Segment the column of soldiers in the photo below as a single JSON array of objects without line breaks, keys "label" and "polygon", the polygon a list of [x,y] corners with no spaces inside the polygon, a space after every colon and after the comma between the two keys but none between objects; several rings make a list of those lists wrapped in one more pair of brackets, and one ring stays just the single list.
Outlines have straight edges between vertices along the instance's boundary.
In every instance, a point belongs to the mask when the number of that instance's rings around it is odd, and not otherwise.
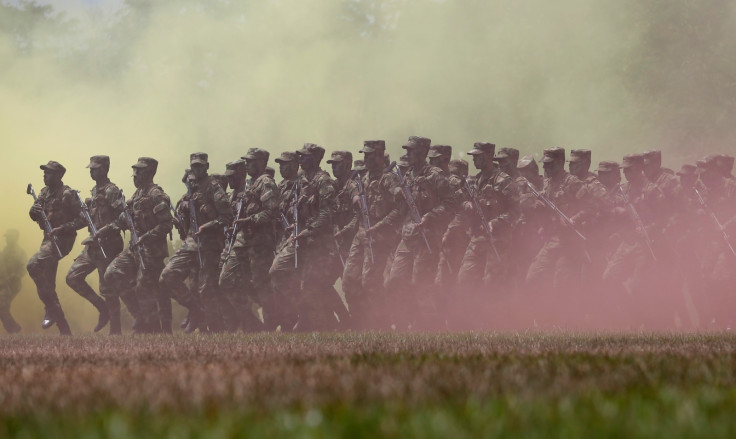
[{"label": "column of soldiers", "polygon": [[[207,153],[193,153],[183,179],[187,190],[174,207],[164,190],[153,182],[159,162],[143,156],[133,165],[135,192],[128,200],[107,176],[110,165],[108,156],[93,156],[88,167],[95,185],[86,201],[61,181],[66,169],[55,161],[42,166],[45,185],[29,214],[45,231],[41,247],[26,266],[45,308],[44,329],[56,325],[62,335],[71,332],[54,287],[58,261],[71,251],[78,230],[87,227],[91,233],[66,277],[68,285],[100,311],[95,332],[109,324],[110,334],[121,334],[121,300],[134,319],[134,333],[172,333],[172,298],[189,311],[181,325],[185,332],[286,331],[401,329],[475,329],[492,327],[505,298],[534,296],[566,300],[571,309],[586,302],[626,316],[635,325],[638,311],[658,309],[664,327],[696,308],[703,324],[729,318],[728,305],[736,271],[736,255],[728,235],[736,222],[736,179],[732,176],[733,157],[711,155],[676,172],[662,167],[660,150],[626,155],[621,163],[604,161],[591,173],[591,150],[570,150],[568,171],[564,148],[545,148],[542,159],[543,177],[534,158],[487,142],[477,142],[469,152],[477,175],[469,176],[468,162],[453,158],[451,145],[432,145],[429,138],[412,136],[403,147],[407,154],[390,164],[384,140],[365,140],[359,161],[348,151],[334,151],[329,158],[333,177],[320,167],[326,149],[310,142],[297,151],[285,152],[275,159],[281,179],[277,185],[266,150],[252,147],[241,159],[228,163],[223,175],[210,175]],[[167,238],[176,227],[183,243],[168,260]],[[6,307],[1,309],[3,324],[10,333],[18,329]],[[96,269],[100,278],[99,295],[84,279]],[[124,230],[131,236],[127,248],[122,240]],[[343,296],[334,288],[339,278]],[[17,284],[17,276],[2,285]]]}]

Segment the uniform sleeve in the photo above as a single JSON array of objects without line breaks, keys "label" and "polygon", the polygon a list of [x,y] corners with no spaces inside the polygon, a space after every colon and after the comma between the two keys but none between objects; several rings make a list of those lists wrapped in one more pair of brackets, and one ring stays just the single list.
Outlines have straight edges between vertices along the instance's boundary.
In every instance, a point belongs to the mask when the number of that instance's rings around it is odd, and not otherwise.
[{"label": "uniform sleeve", "polygon": [[494,230],[504,229],[509,231],[516,223],[520,216],[519,192],[518,185],[510,178],[506,178],[500,183],[499,200],[501,204],[499,211],[499,215],[490,220]]},{"label": "uniform sleeve", "polygon": [[217,214],[215,219],[205,224],[205,228],[217,226],[221,227],[228,226],[232,223],[233,215],[230,203],[227,194],[217,182],[213,178],[211,185],[213,203]]},{"label": "uniform sleeve", "polygon": [[443,217],[451,215],[453,211],[454,202],[448,179],[442,174],[434,171],[431,175],[431,180],[437,192],[437,204],[430,210],[424,214],[423,219],[428,222],[431,223]]},{"label": "uniform sleeve", "polygon": [[[59,226],[65,232],[69,233],[76,232],[78,222],[82,217],[81,207],[79,204],[76,193],[70,189],[64,189],[62,196],[62,205],[66,214],[65,217],[67,221]],[[84,227],[85,222],[82,227]]]},{"label": "uniform sleeve", "polygon": [[331,223],[331,218],[334,210],[335,202],[336,190],[332,181],[327,178],[320,178],[318,182],[317,191],[319,209],[316,215],[308,225],[309,232],[318,233],[326,229]]},{"label": "uniform sleeve", "polygon": [[278,219],[280,199],[279,188],[271,178],[265,180],[259,192],[254,195],[259,197],[262,208],[260,211],[248,217],[248,222],[251,224],[260,226],[261,225],[269,224]]},{"label": "uniform sleeve", "polygon": [[146,234],[150,235],[154,238],[159,237],[163,238],[171,232],[173,225],[173,219],[169,207],[170,201],[169,197],[160,189],[156,188],[151,191],[150,195],[154,200],[154,205],[153,212],[157,221],[157,225],[148,231]]},{"label": "uniform sleeve", "polygon": [[[398,228],[401,220],[405,213],[402,208],[406,203],[391,202],[392,209],[375,225],[377,229],[379,228]],[[380,182],[382,189],[381,191],[384,196],[390,200],[394,200],[401,190],[398,178],[395,174],[389,172],[383,175]]]}]

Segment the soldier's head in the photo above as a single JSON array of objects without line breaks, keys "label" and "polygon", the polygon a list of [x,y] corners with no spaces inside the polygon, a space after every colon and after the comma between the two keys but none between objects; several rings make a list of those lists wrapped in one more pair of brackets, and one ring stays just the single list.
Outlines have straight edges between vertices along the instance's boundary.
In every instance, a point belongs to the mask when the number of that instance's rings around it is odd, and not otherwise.
[{"label": "soldier's head", "polygon": [[698,162],[699,165],[698,170],[700,179],[707,187],[713,187],[719,183],[724,178],[718,166],[718,158],[714,155],[708,155]]},{"label": "soldier's head", "polygon": [[430,148],[431,140],[427,138],[418,136],[410,136],[407,144],[402,146],[402,148],[407,150],[407,156],[411,166],[416,167],[420,166],[426,163],[426,158]]},{"label": "soldier's head", "polygon": [[317,144],[309,143],[305,143],[302,149],[297,152],[299,159],[299,164],[302,169],[307,172],[317,169],[323,158],[325,153],[325,149]]},{"label": "soldier's head", "polygon": [[362,176],[367,172],[367,168],[365,164],[364,160],[356,160],[354,164],[353,170],[358,172],[360,176]]},{"label": "soldier's head", "polygon": [[495,152],[495,144],[486,142],[475,142],[474,147],[468,154],[472,156],[475,168],[481,171],[489,170],[493,168],[493,160]]},{"label": "soldier's head", "polygon": [[226,168],[225,175],[227,178],[228,184],[231,189],[236,190],[240,189],[243,185],[245,181],[246,175],[246,165],[244,160],[240,159],[241,160],[235,160],[226,164]]},{"label": "soldier's head", "polygon": [[207,172],[209,168],[208,157],[209,156],[205,153],[198,152],[190,154],[190,168],[194,177],[197,181],[207,176]]},{"label": "soldier's head", "polygon": [[109,170],[110,164],[110,160],[109,156],[103,155],[97,155],[90,158],[90,163],[86,167],[90,169],[90,175],[93,180],[98,181],[106,179]]},{"label": "soldier's head", "polygon": [[6,242],[8,246],[12,246],[16,245],[19,239],[19,231],[15,229],[8,229],[5,234]]},{"label": "soldier's head", "polygon": [[599,181],[608,189],[610,189],[616,186],[621,182],[621,178],[620,167],[618,163],[614,161],[601,161],[598,166],[597,172]]},{"label": "soldier's head", "polygon": [[448,166],[450,174],[465,178],[468,174],[468,162],[462,159],[455,159],[450,161]]},{"label": "soldier's head", "polygon": [[654,180],[658,173],[660,172],[661,168],[662,159],[660,150],[648,150],[642,154],[643,156],[643,171],[646,176],[651,179]]},{"label": "soldier's head", "polygon": [[385,144],[385,140],[367,140],[363,142],[363,148],[358,152],[364,154],[363,158],[366,168],[374,172],[375,172],[384,167]]},{"label": "soldier's head", "polygon": [[591,165],[591,151],[587,149],[574,149],[570,151],[569,170],[570,173],[582,179],[586,178]]},{"label": "soldier's head", "polygon": [[517,165],[517,169],[521,176],[531,181],[539,177],[539,168],[533,156],[527,155],[518,161]]},{"label": "soldier's head", "polygon": [[634,183],[640,182],[644,180],[643,167],[644,169],[644,159],[642,154],[635,153],[633,154],[624,155],[621,167],[622,169],[627,181]]},{"label": "soldier's head", "polygon": [[716,163],[719,171],[724,177],[731,178],[734,165],[734,157],[726,154],[718,154],[716,159]]},{"label": "soldier's head", "polygon": [[558,175],[564,171],[565,155],[565,149],[558,147],[553,147],[545,149],[544,148],[542,160],[545,177],[550,178]]},{"label": "soldier's head", "polygon": [[352,153],[348,151],[335,151],[331,153],[331,157],[326,162],[331,165],[333,175],[336,179],[340,179],[348,177],[352,169],[353,164]]},{"label": "soldier's head", "polygon": [[137,189],[152,182],[157,170],[158,163],[155,159],[148,157],[140,157],[136,164],[132,165],[134,184]]},{"label": "soldier's head", "polygon": [[694,187],[698,177],[697,170],[696,166],[691,164],[684,164],[681,168],[677,173],[681,185],[685,188],[690,188]]},{"label": "soldier's head", "polygon": [[47,186],[58,186],[62,184],[62,179],[64,175],[66,170],[64,166],[59,163],[55,161],[50,161],[46,164],[39,167],[44,171],[44,184]]},{"label": "soldier's head", "polygon": [[282,178],[288,180],[292,180],[297,176],[299,167],[299,158],[296,152],[287,151],[281,153],[280,157],[275,159],[279,166],[279,172]]},{"label": "soldier's head", "polygon": [[449,163],[451,159],[452,153],[452,147],[449,145],[431,145],[428,155],[429,161],[430,164],[446,171],[449,172]]},{"label": "soldier's head", "polygon": [[265,170],[270,156],[269,152],[264,149],[258,148],[250,148],[245,156],[241,157],[245,162],[246,171],[248,175],[254,178],[260,176]]},{"label": "soldier's head", "polygon": [[273,179],[274,177],[275,179],[275,171],[272,167],[268,166],[267,166],[264,171],[264,173],[265,173]]},{"label": "soldier's head", "polygon": [[397,165],[401,170],[401,172],[405,174],[411,166],[411,164],[407,155],[402,155],[397,163]]},{"label": "soldier's head", "polygon": [[515,148],[507,147],[501,147],[497,152],[493,160],[497,162],[500,169],[507,174],[511,176],[516,176],[517,172],[517,163],[519,159],[519,150]]}]

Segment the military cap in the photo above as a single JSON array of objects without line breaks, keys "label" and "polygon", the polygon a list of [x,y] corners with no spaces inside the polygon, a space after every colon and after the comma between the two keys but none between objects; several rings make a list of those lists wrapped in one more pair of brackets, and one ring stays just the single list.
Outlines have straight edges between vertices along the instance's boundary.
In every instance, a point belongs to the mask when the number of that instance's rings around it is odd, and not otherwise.
[{"label": "military cap", "polygon": [[460,173],[464,175],[467,175],[468,171],[468,162],[464,160],[460,159],[454,159],[449,162],[449,169],[451,170],[455,170]]},{"label": "military cap", "polygon": [[305,143],[302,149],[297,151],[297,154],[302,155],[315,155],[320,157],[320,158],[324,156],[325,150],[324,148],[316,144],[310,143]]},{"label": "military cap", "polygon": [[352,153],[348,151],[333,151],[331,154],[331,158],[326,162],[329,164],[334,163],[338,163],[344,161],[348,161],[352,162]]},{"label": "military cap", "polygon": [[470,155],[478,155],[486,153],[493,155],[495,154],[495,144],[486,142],[474,142],[474,149],[467,153]]},{"label": "military cap", "polygon": [[18,238],[19,236],[19,231],[16,229],[9,229],[5,232],[4,236],[10,238]]},{"label": "military cap", "polygon": [[398,166],[406,167],[411,166],[407,155],[402,155],[399,159]]},{"label": "military cap", "polygon": [[635,153],[629,154],[624,156],[622,161],[621,168],[625,168],[635,166],[642,167],[644,162],[644,158],[642,154]]},{"label": "military cap", "polygon": [[552,147],[543,150],[543,154],[542,163],[546,163],[558,161],[565,161],[565,149],[558,147]]},{"label": "military cap", "polygon": [[570,152],[570,158],[569,162],[587,161],[591,161],[591,150],[587,149],[572,149]]},{"label": "military cap", "polygon": [[296,152],[288,151],[286,151],[281,153],[280,157],[276,158],[274,162],[281,163],[282,163],[294,161],[298,160],[298,156]]},{"label": "military cap", "polygon": [[367,140],[363,142],[363,148],[358,152],[363,153],[367,153],[374,152],[378,150],[385,150],[385,140]]},{"label": "military cap", "polygon": [[264,172],[272,178],[276,177],[275,176],[275,171],[273,167],[267,166]]},{"label": "military cap", "polygon": [[110,164],[110,160],[109,156],[105,155],[98,155],[90,157],[90,163],[85,168],[96,168],[103,167],[109,169]]},{"label": "military cap", "polygon": [[717,164],[725,171],[730,173],[734,166],[734,157],[726,154],[717,154]]},{"label": "military cap", "polygon": [[190,154],[190,165],[195,164],[207,164],[208,162],[208,154],[199,152],[195,153]]},{"label": "military cap", "polygon": [[241,157],[241,159],[246,160],[255,160],[259,159],[268,162],[269,156],[270,158],[270,153],[264,149],[258,148],[250,148],[246,154],[246,155]]},{"label": "military cap", "polygon": [[644,163],[652,163],[652,162],[661,164],[661,150],[648,150],[643,153],[643,159]]},{"label": "military cap", "polygon": [[428,155],[429,158],[433,158],[445,156],[452,156],[452,147],[449,145],[431,145]]},{"label": "military cap", "polygon": [[243,160],[236,160],[226,164],[226,170],[223,175],[228,176],[233,175],[236,173],[240,170],[244,170],[245,168],[245,161]]},{"label": "military cap", "polygon": [[152,167],[153,169],[157,169],[158,161],[152,158],[148,157],[139,157],[137,163],[131,166],[134,168],[143,168]]},{"label": "military cap", "polygon": [[54,161],[50,161],[46,164],[40,166],[40,169],[59,173],[63,176],[66,172],[66,168],[58,162]]},{"label": "military cap", "polygon": [[514,148],[508,147],[503,147],[499,149],[494,158],[497,162],[500,158],[501,159],[509,158],[515,162],[517,162],[519,157],[519,150]]},{"label": "military cap", "polygon": [[614,161],[601,161],[599,163],[597,171],[600,172],[604,172],[619,171],[620,167],[619,163],[618,163]]},{"label": "military cap", "polygon": [[677,173],[677,175],[683,176],[688,175],[695,175],[697,169],[695,165],[689,164],[683,164],[681,168]]},{"label": "military cap", "polygon": [[418,148],[429,149],[431,142],[429,138],[418,136],[409,136],[407,144],[402,146],[403,149],[411,149]]},{"label": "military cap", "polygon": [[534,157],[530,155],[527,155],[518,161],[517,165],[517,169],[523,170],[528,168],[538,173],[539,169]]},{"label": "military cap", "polygon": [[354,163],[353,169],[358,171],[362,171],[366,170],[365,164],[363,160],[356,160]]}]

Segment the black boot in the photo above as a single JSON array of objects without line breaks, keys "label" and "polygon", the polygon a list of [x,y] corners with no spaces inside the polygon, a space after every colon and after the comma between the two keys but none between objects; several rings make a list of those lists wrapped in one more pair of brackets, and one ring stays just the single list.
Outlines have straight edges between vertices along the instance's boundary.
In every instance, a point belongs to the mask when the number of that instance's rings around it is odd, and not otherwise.
[{"label": "black boot", "polygon": [[184,332],[188,334],[192,333],[199,328],[205,329],[204,313],[201,309],[197,308],[191,308],[189,315],[189,320]]},{"label": "black boot", "polygon": [[92,302],[96,309],[98,310],[99,314],[97,325],[95,326],[94,331],[96,333],[100,331],[107,325],[110,320],[110,316],[108,310],[107,303],[102,299],[96,296],[96,300]]},{"label": "black boot", "polygon": [[62,315],[62,317],[57,318],[56,323],[59,330],[60,335],[69,336],[73,335],[72,334],[70,328],[66,319]]},{"label": "black boot", "polygon": [[42,326],[41,324],[42,329],[48,329],[54,325],[56,323],[54,319],[48,309],[45,312],[42,322]]}]

